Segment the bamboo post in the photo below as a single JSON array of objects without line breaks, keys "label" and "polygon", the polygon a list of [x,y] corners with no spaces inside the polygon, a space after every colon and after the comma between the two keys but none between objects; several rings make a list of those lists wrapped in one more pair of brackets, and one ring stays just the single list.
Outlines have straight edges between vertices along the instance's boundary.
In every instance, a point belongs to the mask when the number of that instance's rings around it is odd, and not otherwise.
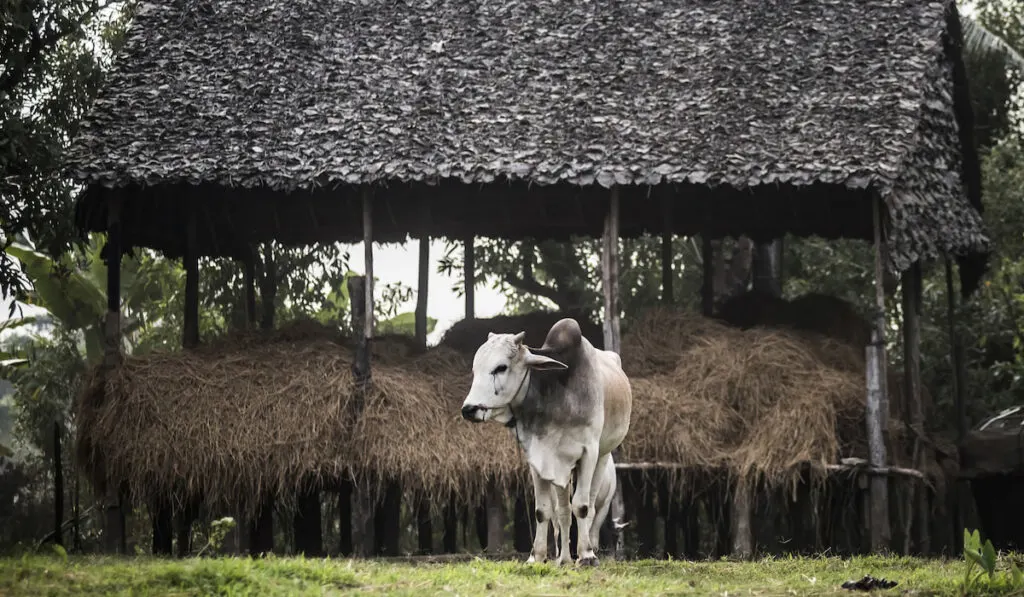
[{"label": "bamboo post", "polygon": [[[904,372],[904,386],[911,427],[914,435],[913,444],[913,467],[918,470],[923,469],[924,447],[922,440],[925,432],[925,416],[922,403],[920,337],[920,321],[922,294],[922,275],[920,263],[914,263],[904,276],[903,284]],[[913,516],[909,514],[913,511],[917,515],[918,537],[918,550],[921,555],[927,555],[930,551],[930,523],[927,488],[917,483],[910,482],[907,500],[908,517],[905,523],[908,532]],[[904,536],[904,552],[909,553],[911,533],[907,532]],[[918,492],[916,509],[913,507],[915,492]]]},{"label": "bamboo post", "polygon": [[[105,334],[104,367],[110,369],[117,365],[121,358],[120,303],[122,241],[121,202],[115,199],[108,203],[107,278],[107,311],[104,329]],[[108,479],[106,492],[103,502],[105,514],[104,539],[104,548],[107,553],[119,553],[123,555],[126,551],[125,518],[119,484]]]},{"label": "bamboo post", "polygon": [[187,349],[194,348],[199,345],[199,279],[198,262],[199,254],[196,235],[196,217],[194,209],[189,212],[186,228],[186,244],[183,259],[186,272],[185,293],[185,306],[183,328],[183,347]]},{"label": "bamboo post", "polygon": [[372,205],[372,191],[368,188],[363,190],[362,200],[364,243],[365,284],[364,338],[366,343],[367,375],[369,372],[370,345],[374,334],[375,318],[373,293],[374,289],[373,254]]},{"label": "bamboo post", "polygon": [[[885,346],[884,342],[885,302],[883,282],[881,198],[876,196],[873,201],[874,260],[876,299],[876,309],[871,336],[871,345],[866,348],[867,430],[871,467],[885,467],[887,463],[885,432],[887,428],[888,401],[883,383],[884,379]],[[881,476],[873,476],[870,481],[871,489],[870,528],[871,550],[875,553],[888,550],[891,538],[889,515],[888,479]]]},{"label": "bamboo post", "polygon": [[[966,360],[962,338],[957,327],[956,314],[956,295],[954,289],[954,273],[951,259],[946,255],[944,262],[947,302],[947,322],[950,341],[950,355],[953,366],[954,395],[956,416],[957,442],[962,442],[967,435],[970,423],[967,411],[966,396]],[[967,503],[972,499],[967,481],[959,480],[956,483],[956,490],[953,494],[955,502],[954,527],[954,537],[957,537],[966,524]],[[960,554],[962,547],[954,542],[954,553]]]},{"label": "bamboo post", "polygon": [[470,320],[475,319],[475,260],[474,237],[471,235],[464,239],[464,284],[465,306],[465,319]]}]

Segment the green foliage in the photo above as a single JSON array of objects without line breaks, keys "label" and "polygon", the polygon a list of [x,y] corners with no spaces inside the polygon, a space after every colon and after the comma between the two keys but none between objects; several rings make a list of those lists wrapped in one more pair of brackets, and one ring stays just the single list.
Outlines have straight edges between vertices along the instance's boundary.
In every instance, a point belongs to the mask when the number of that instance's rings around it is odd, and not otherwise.
[{"label": "green foliage", "polygon": [[977,529],[971,532],[964,528],[963,546],[965,557],[966,567],[961,585],[963,595],[984,594],[990,594],[994,588],[1016,590],[1024,589],[1024,575],[1012,559],[1008,559],[1009,570],[997,576],[998,557],[990,539],[982,543]]},{"label": "green foliage", "polygon": [[[392,318],[377,322],[377,334],[397,334],[415,336],[415,312],[405,312],[397,314]],[[427,317],[427,334],[431,333],[436,326],[437,320],[431,317]]]},{"label": "green foliage", "polygon": [[233,517],[224,517],[211,522],[206,544],[200,550],[196,557],[201,555],[208,550],[216,551],[220,550],[226,536],[232,529],[236,527],[236,522]]},{"label": "green foliage", "polygon": [[[77,131],[79,121],[98,90],[104,70],[109,64],[110,50],[120,43],[132,3],[110,3],[97,0],[27,1],[0,2],[0,245],[6,247],[18,234],[27,232],[50,257],[64,253],[78,237],[72,226],[71,209],[74,184],[60,175],[62,154],[69,140]],[[0,294],[19,294],[26,289],[8,253],[0,253]]]}]

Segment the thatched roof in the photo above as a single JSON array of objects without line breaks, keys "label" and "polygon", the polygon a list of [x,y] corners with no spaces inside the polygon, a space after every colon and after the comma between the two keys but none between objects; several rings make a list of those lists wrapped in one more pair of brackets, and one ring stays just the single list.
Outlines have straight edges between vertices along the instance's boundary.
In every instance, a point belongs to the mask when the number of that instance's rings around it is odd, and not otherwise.
[{"label": "thatched roof", "polygon": [[[294,499],[298,482],[313,477],[330,486],[347,474],[379,490],[383,480],[398,479],[406,492],[423,492],[441,499],[453,493],[472,499],[482,494],[485,484],[494,480],[506,488],[529,481],[525,462],[509,431],[497,425],[475,425],[462,420],[458,410],[471,382],[471,357],[443,345],[419,354],[400,341],[375,342],[373,384],[361,410],[351,372],[351,353],[334,331],[308,326],[290,326],[273,334],[231,337],[193,351],[130,357],[106,375],[97,377],[78,401],[77,458],[100,491],[107,481],[126,482],[136,499],[196,497],[212,505],[241,500],[241,508],[254,507],[253,498],[269,492],[285,504]],[[634,389],[634,412],[622,455],[627,459],[682,463],[675,480],[684,488],[689,473],[724,472],[734,480],[785,486],[801,475],[808,463],[819,472],[842,456],[866,456],[863,358],[860,350],[820,335],[760,327],[748,330],[733,329],[720,322],[667,309],[653,309],[623,337],[623,363]],[[910,455],[898,449],[892,457],[905,464]],[[508,322],[507,332],[526,327],[522,322]],[[895,434],[902,427],[895,412],[891,419]],[[482,331],[491,323],[477,320]]]},{"label": "thatched roof", "polygon": [[[275,237],[285,242],[361,239],[358,185],[376,185],[375,238],[398,241],[412,234],[563,238],[570,234],[601,234],[604,201],[609,185],[623,185],[623,235],[662,230],[666,223],[650,185],[674,185],[674,232],[771,236],[785,233],[870,237],[870,194],[883,194],[891,214],[890,255],[900,269],[919,256],[984,250],[987,242],[980,223],[976,159],[957,129],[970,131],[954,2],[919,0],[824,2],[708,0],[568,3],[496,0],[405,3],[295,0],[164,0],[141,3],[123,49],[69,156],[69,169],[89,186],[78,215],[84,227],[104,229],[105,198],[126,197],[126,242],[181,253],[184,206],[202,208],[198,237],[204,254],[229,254],[251,240]],[[431,218],[421,217],[420,201],[430,203]]]}]

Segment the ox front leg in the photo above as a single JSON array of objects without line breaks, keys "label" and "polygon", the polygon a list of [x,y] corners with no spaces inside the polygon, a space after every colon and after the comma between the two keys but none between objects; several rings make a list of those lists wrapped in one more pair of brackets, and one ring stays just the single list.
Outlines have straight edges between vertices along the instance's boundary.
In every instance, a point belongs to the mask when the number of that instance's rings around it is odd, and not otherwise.
[{"label": "ox front leg", "polygon": [[[568,485],[563,487],[551,483],[555,499],[556,530],[558,534],[559,549],[559,553],[555,563],[560,566],[566,562],[571,561],[570,542],[570,531],[572,515],[570,500],[570,494],[571,490]],[[580,536],[584,531],[582,525],[578,529]]]},{"label": "ox front leg", "polygon": [[598,560],[591,543],[591,531],[596,512],[592,498],[595,473],[598,462],[599,446],[595,444],[584,449],[583,454],[577,464],[577,476],[575,488],[572,497],[571,508],[572,514],[576,516],[578,525],[577,546],[577,552],[580,564],[594,566],[598,564]]},{"label": "ox front leg", "polygon": [[531,467],[531,473],[535,497],[535,510],[536,530],[532,550],[526,563],[545,562],[548,556],[548,530],[554,516],[554,505],[553,484],[540,478]]}]

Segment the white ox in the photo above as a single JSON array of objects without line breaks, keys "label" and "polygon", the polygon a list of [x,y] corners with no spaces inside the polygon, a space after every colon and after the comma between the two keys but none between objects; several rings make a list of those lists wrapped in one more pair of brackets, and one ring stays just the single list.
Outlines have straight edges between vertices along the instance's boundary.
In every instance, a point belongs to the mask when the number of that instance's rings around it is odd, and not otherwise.
[{"label": "white ox", "polygon": [[[556,563],[563,564],[569,557],[569,527],[574,514],[578,524],[577,552],[581,565],[596,565],[599,530],[608,511],[616,480],[611,452],[621,444],[629,430],[632,400],[631,387],[617,353],[598,349],[582,335],[578,321],[566,317],[553,325],[540,349],[531,349],[523,344],[524,334],[488,334],[488,340],[478,348],[473,361],[473,383],[462,407],[462,417],[475,422],[496,421],[513,429],[526,455],[534,485],[537,527],[529,562],[546,561],[548,525],[553,521],[561,543]],[[570,502],[570,484],[574,470],[576,483]]]}]

